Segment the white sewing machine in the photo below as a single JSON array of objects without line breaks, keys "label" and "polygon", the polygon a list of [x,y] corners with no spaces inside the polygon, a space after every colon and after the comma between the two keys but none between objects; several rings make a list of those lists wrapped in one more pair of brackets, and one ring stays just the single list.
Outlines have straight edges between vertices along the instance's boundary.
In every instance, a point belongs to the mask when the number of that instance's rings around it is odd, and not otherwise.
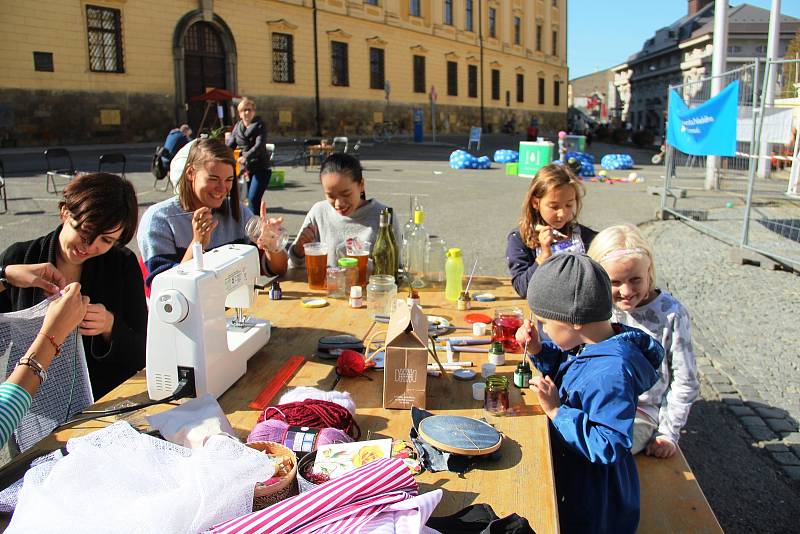
[{"label": "white sewing machine", "polygon": [[[182,378],[193,378],[197,397],[210,392],[216,399],[246,372],[247,360],[268,342],[270,335],[270,322],[243,315],[243,309],[251,307],[255,300],[255,281],[259,273],[259,257],[256,247],[248,245],[228,245],[203,253],[197,243],[194,262],[181,264],[156,276],[152,282],[147,333],[146,370],[148,393],[151,399],[160,400],[172,394]],[[236,309],[236,317],[225,317],[225,307]]]}]

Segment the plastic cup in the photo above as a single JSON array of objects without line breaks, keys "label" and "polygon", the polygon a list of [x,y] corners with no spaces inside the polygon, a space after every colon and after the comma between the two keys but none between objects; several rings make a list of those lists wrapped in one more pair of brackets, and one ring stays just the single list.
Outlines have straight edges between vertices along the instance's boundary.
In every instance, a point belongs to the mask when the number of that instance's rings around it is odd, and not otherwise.
[{"label": "plastic cup", "polygon": [[358,264],[358,285],[364,287],[367,283],[367,266],[372,243],[368,241],[352,240],[348,240],[345,246],[345,250],[346,256],[357,260]]},{"label": "plastic cup", "polygon": [[276,233],[270,230],[266,233],[262,233],[263,227],[260,216],[253,216],[247,222],[245,226],[245,231],[252,242],[258,245],[263,245],[271,252],[276,252],[280,250],[285,250],[289,241],[289,232],[282,226],[278,229]]},{"label": "plastic cup", "polygon": [[496,365],[492,363],[485,363],[481,365],[481,376],[485,379],[494,374],[496,370]]},{"label": "plastic cup", "polygon": [[309,288],[315,290],[326,289],[327,259],[327,247],[326,243],[317,242],[313,243],[308,243],[304,244],[305,259]]},{"label": "plastic cup", "polygon": [[485,393],[485,388],[486,384],[483,382],[477,382],[472,384],[472,398],[477,401],[483,401]]}]

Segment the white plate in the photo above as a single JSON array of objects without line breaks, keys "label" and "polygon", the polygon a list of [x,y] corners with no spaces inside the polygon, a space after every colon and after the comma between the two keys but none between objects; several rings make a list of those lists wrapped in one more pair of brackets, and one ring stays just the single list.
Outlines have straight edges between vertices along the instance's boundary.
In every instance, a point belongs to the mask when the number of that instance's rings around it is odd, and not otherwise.
[{"label": "white plate", "polygon": [[450,322],[443,317],[439,316],[429,315],[427,317],[429,325],[429,333],[443,334],[450,330]]}]

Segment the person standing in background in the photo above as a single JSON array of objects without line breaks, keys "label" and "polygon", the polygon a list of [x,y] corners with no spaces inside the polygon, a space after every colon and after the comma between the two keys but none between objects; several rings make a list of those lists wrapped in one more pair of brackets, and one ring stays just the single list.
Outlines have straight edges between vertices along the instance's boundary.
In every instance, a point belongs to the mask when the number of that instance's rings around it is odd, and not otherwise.
[{"label": "person standing in background", "polygon": [[247,172],[250,182],[248,197],[250,208],[254,213],[260,213],[260,206],[263,195],[267,188],[271,176],[270,161],[270,155],[266,147],[267,132],[265,124],[260,117],[256,116],[255,102],[245,96],[239,103],[237,107],[240,119],[233,128],[230,138],[226,144],[233,149],[238,148],[242,151],[237,161]]}]

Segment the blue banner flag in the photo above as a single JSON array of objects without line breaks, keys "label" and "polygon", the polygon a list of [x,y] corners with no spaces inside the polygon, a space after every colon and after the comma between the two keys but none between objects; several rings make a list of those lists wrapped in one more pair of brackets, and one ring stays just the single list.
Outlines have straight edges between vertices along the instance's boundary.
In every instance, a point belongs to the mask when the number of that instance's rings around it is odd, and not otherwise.
[{"label": "blue banner flag", "polygon": [[687,154],[698,155],[734,156],[736,150],[737,110],[739,90],[739,81],[735,80],[723,89],[719,94],[697,107],[690,109],[675,90],[670,91],[669,107],[667,127],[667,143]]}]

